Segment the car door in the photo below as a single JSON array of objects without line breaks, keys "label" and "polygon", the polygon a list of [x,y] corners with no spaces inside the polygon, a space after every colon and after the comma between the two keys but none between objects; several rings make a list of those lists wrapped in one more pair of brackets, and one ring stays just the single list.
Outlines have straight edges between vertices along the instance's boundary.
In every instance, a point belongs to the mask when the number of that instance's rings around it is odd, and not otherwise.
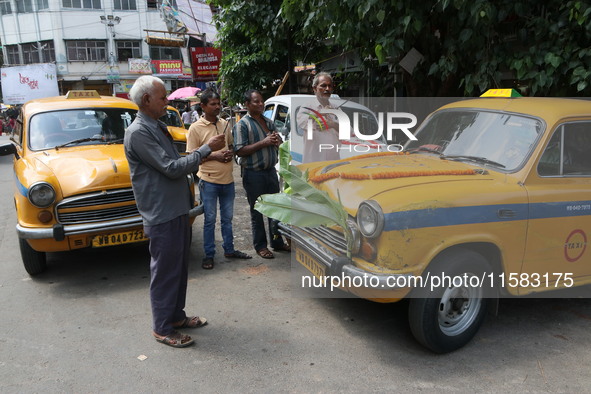
[{"label": "car door", "polygon": [[530,202],[527,240],[519,287],[526,287],[519,293],[525,293],[546,288],[550,289],[570,284],[569,276],[580,282],[591,279],[591,251],[588,246],[588,241],[591,236],[591,153],[591,119],[561,123],[554,131],[536,167],[537,174],[532,174],[526,184]]}]

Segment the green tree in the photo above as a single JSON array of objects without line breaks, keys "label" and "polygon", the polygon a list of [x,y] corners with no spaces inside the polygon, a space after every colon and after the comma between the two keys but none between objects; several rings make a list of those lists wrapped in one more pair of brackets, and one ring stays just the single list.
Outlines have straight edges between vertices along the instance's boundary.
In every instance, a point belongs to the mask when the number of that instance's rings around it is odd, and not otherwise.
[{"label": "green tree", "polygon": [[245,0],[212,0],[211,4],[219,8],[219,12],[214,18],[218,31],[218,39],[217,46],[223,50],[223,56],[220,68],[220,78],[224,96],[232,103],[242,102],[242,96],[245,91],[253,88],[261,90],[273,88],[277,83],[283,79],[284,73],[293,66],[292,55],[297,59],[299,52],[298,47],[291,44],[291,31],[290,27],[279,14],[281,6],[281,0],[273,0],[262,2],[257,2]]},{"label": "green tree", "polygon": [[[396,84],[412,96],[439,96],[478,95],[490,87],[521,87],[528,95],[583,96],[591,94],[591,5],[585,1],[489,0],[444,0],[425,2],[409,0],[293,0],[273,1],[272,11],[253,22],[253,8],[266,9],[268,5],[253,6],[249,1],[218,0],[223,10],[230,6],[247,17],[227,18],[223,11],[218,20],[222,29],[237,31],[251,46],[246,58],[237,53],[237,46],[225,47],[236,41],[237,36],[222,31],[220,42],[225,53],[232,57],[222,64],[222,74],[226,80],[252,78],[243,67],[245,60],[257,59],[255,77],[263,86],[279,76],[266,72],[265,63],[285,66],[285,62],[269,63],[270,52],[277,56],[287,48],[277,36],[290,32],[291,48],[314,48],[313,52],[291,51],[293,61],[305,59],[309,62],[316,62],[324,58],[324,52],[357,52],[364,61],[364,73],[342,79],[346,82],[354,77],[375,79],[373,95],[381,95],[380,87]],[[411,73],[399,67],[399,63],[414,47],[423,57]],[[270,34],[265,26],[273,25]]]}]

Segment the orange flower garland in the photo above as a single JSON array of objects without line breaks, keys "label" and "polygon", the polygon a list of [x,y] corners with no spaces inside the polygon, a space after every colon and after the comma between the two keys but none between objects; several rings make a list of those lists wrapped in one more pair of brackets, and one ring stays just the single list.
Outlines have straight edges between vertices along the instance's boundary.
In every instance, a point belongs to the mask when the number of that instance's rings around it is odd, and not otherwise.
[{"label": "orange flower garland", "polygon": [[[351,180],[367,180],[390,179],[410,177],[427,176],[462,175],[475,175],[481,173],[477,170],[440,170],[399,172],[401,171],[386,171],[372,174],[362,173],[353,173],[333,172],[316,175],[322,167],[317,167],[309,170],[309,181],[318,184],[333,179],[339,178]],[[410,153],[406,152],[380,152],[361,155],[350,158],[333,161],[333,163],[346,162],[353,160],[383,156],[407,155]]]}]

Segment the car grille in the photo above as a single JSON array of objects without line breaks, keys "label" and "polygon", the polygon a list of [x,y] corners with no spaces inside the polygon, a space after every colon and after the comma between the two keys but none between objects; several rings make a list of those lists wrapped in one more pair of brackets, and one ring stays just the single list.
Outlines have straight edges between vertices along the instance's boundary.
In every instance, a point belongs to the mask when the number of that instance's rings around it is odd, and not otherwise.
[{"label": "car grille", "polygon": [[327,227],[321,226],[322,227],[310,228],[304,228],[298,227],[299,230],[315,238],[323,243],[327,246],[340,253],[345,254],[347,253],[347,244],[343,233]]},{"label": "car grille", "polygon": [[71,197],[65,199],[56,206],[56,217],[59,223],[66,224],[78,224],[92,222],[96,222],[133,217],[139,215],[132,189],[120,189]]}]

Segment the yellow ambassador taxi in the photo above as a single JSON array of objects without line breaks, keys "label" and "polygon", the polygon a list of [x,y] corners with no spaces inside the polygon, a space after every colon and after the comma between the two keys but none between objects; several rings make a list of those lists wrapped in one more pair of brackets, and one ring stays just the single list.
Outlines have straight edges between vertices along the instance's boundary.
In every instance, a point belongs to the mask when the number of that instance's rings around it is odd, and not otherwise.
[{"label": "yellow ambassador taxi", "polygon": [[327,286],[335,283],[341,289],[378,302],[393,302],[409,297],[409,321],[412,332],[420,343],[437,353],[453,351],[468,343],[479,329],[487,311],[502,296],[520,296],[591,284],[591,253],[587,249],[591,226],[591,101],[573,99],[525,98],[482,98],[456,102],[442,107],[430,115],[416,132],[417,141],[409,141],[401,153],[378,153],[331,162],[310,163],[299,167],[309,171],[309,182],[343,205],[350,218],[348,225],[354,240],[348,245],[340,227],[303,228],[281,225],[283,233],[292,238],[296,259]]},{"label": "yellow ambassador taxi", "polygon": [[[95,91],[71,91],[65,96],[53,97],[29,101],[22,106],[12,138],[12,143],[0,146],[0,155],[14,155],[15,190],[14,199],[17,215],[17,230],[21,255],[26,271],[31,275],[37,275],[46,269],[46,253],[90,247],[101,247],[139,242],[147,240],[132,190],[128,163],[124,154],[123,139],[125,131],[137,114],[138,107],[129,100],[100,95]],[[202,213],[203,205],[197,205],[190,213],[192,217]],[[188,175],[188,183],[194,183],[193,177]]]}]

